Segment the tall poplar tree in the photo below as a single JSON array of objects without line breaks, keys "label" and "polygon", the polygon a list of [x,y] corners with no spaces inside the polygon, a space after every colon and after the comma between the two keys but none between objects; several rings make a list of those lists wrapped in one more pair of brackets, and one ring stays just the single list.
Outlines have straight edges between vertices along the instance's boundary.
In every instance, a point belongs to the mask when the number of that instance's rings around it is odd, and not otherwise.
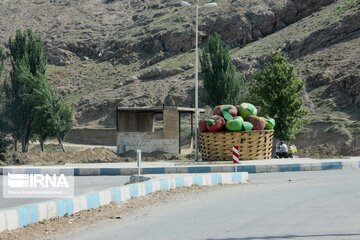
[{"label": "tall poplar tree", "polygon": [[[4,152],[6,148],[7,144],[6,137],[5,139],[6,125],[5,118],[3,108],[4,110],[4,97],[2,87],[0,86],[0,128],[0,153]],[[0,47],[0,80],[1,78],[3,69],[5,58],[4,50],[3,49],[1,45]]]},{"label": "tall poplar tree", "polygon": [[34,136],[33,125],[33,110],[35,106],[31,104],[31,97],[34,93],[35,89],[39,89],[39,83],[45,78],[46,62],[46,58],[43,51],[44,47],[44,43],[39,37],[35,36],[31,29],[22,32],[17,30],[15,38],[10,37],[9,42],[9,46],[11,57],[11,61],[12,69],[10,75],[10,82],[5,83],[6,102],[6,112],[12,129],[13,135],[15,141],[20,140],[22,144],[22,151],[27,152],[30,139]]},{"label": "tall poplar tree", "polygon": [[[72,111],[70,111],[70,118],[65,114],[63,109],[70,109],[63,100],[59,97],[46,79],[46,57],[44,53],[44,42],[30,30],[22,32],[18,30],[14,39],[10,37],[9,42],[11,57],[12,70],[10,76],[10,81],[5,84],[6,102],[6,112],[16,146],[16,141],[20,140],[22,144],[22,151],[27,152],[30,139],[38,137],[42,150],[44,150],[44,143],[47,137],[57,137],[62,134],[62,141],[72,126]],[[64,128],[64,121],[71,121],[66,123],[69,127]],[[62,143],[59,141],[64,150]]]},{"label": "tall poplar tree", "polygon": [[5,57],[4,51],[1,45],[0,48],[0,78],[3,70]]},{"label": "tall poplar tree", "polygon": [[244,80],[236,70],[236,68],[233,63],[229,50],[223,43],[219,34],[215,33],[210,36],[208,42],[202,51],[200,58],[202,73],[204,77],[204,87],[206,91],[205,102],[209,105],[213,107],[220,104],[240,104],[246,98],[247,92],[247,87]]}]

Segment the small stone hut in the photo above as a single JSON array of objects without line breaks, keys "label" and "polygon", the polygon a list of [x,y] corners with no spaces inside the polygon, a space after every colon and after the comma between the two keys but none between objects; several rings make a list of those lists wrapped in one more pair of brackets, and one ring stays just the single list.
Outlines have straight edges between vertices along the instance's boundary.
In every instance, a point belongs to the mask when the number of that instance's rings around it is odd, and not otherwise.
[{"label": "small stone hut", "polygon": [[[118,154],[131,150],[135,151],[138,149],[148,153],[156,151],[166,152],[176,154],[187,154],[193,151],[194,133],[193,116],[195,112],[195,108],[174,107],[117,107],[116,110],[117,147]],[[188,125],[190,133],[188,148],[181,147],[181,128],[182,118],[188,119]],[[199,113],[205,112],[203,109],[199,109]]]}]

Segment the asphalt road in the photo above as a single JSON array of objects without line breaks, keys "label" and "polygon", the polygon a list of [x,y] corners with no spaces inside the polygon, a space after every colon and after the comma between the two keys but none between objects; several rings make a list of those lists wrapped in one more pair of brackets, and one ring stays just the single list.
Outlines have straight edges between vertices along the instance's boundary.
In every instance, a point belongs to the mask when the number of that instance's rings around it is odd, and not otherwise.
[{"label": "asphalt road", "polygon": [[[112,187],[124,185],[125,183],[129,181],[130,176],[81,176],[79,177],[74,177],[75,191],[75,195],[79,195],[90,192]],[[0,210],[2,209],[14,207],[32,203],[40,202],[50,200],[48,199],[32,199],[12,198],[14,199],[8,198],[3,198],[3,182],[2,178],[5,176],[0,176]]]},{"label": "asphalt road", "polygon": [[74,233],[65,239],[130,239],[134,240],[139,239],[204,239],[221,240],[240,239],[244,240],[265,239],[360,239],[360,170],[337,170],[335,171],[279,173],[257,174],[250,175],[251,183],[244,185],[237,185],[229,187],[219,188],[194,196],[190,195],[184,199],[161,204],[156,207],[151,207],[147,210],[142,210],[130,217],[116,221],[107,221],[99,222],[96,226]]}]

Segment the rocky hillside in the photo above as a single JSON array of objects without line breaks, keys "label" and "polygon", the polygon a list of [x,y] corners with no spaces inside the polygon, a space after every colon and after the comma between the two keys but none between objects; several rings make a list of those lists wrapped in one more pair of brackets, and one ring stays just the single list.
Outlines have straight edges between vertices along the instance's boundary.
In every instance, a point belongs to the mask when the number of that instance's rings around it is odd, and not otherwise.
[{"label": "rocky hillside", "polygon": [[[137,106],[170,105],[193,106],[194,82],[195,13],[193,8],[179,6],[179,1],[164,0],[3,0],[0,3],[0,34],[6,47],[8,37],[14,35],[16,29],[32,28],[45,39],[49,65],[48,78],[67,99],[74,104],[77,110],[77,125],[94,125],[113,126],[115,106]],[[335,144],[360,145],[360,138],[356,144],[356,136],[360,134],[360,64],[360,39],[360,0],[219,0],[217,8],[200,8],[200,43],[205,43],[209,34],[217,31],[232,49],[234,62],[240,71],[250,80],[255,70],[262,66],[271,51],[280,50],[286,52],[297,67],[299,75],[305,79],[307,84],[304,96],[311,113],[312,124],[302,137],[316,139],[319,135],[326,142],[326,136],[337,136]],[[209,1],[199,1],[203,4]]]}]

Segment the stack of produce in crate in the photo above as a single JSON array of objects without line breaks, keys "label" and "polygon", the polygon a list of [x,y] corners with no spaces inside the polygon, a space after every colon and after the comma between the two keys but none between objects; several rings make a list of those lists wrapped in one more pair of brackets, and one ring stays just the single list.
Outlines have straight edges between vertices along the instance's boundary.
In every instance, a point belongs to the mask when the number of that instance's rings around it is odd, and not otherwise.
[{"label": "stack of produce in crate", "polygon": [[257,116],[257,111],[256,107],[252,104],[248,103],[242,103],[237,107],[230,105],[222,105],[218,106],[213,109],[213,115],[209,119],[205,120],[201,120],[199,123],[199,128],[200,132],[204,132],[208,131],[212,132],[227,131],[242,131],[265,130],[273,130],[275,125],[275,119],[268,117],[261,117]]},{"label": "stack of produce in crate", "polygon": [[211,117],[205,120],[199,121],[199,125],[201,149],[202,159],[211,161],[226,160],[232,159],[232,147],[236,145],[239,149],[239,160],[262,159],[267,159],[271,158],[273,134],[273,130],[275,126],[275,119],[268,117],[263,117],[257,116],[257,109],[253,104],[247,103],[243,103],[236,107],[232,105],[221,105],[214,108]]}]

